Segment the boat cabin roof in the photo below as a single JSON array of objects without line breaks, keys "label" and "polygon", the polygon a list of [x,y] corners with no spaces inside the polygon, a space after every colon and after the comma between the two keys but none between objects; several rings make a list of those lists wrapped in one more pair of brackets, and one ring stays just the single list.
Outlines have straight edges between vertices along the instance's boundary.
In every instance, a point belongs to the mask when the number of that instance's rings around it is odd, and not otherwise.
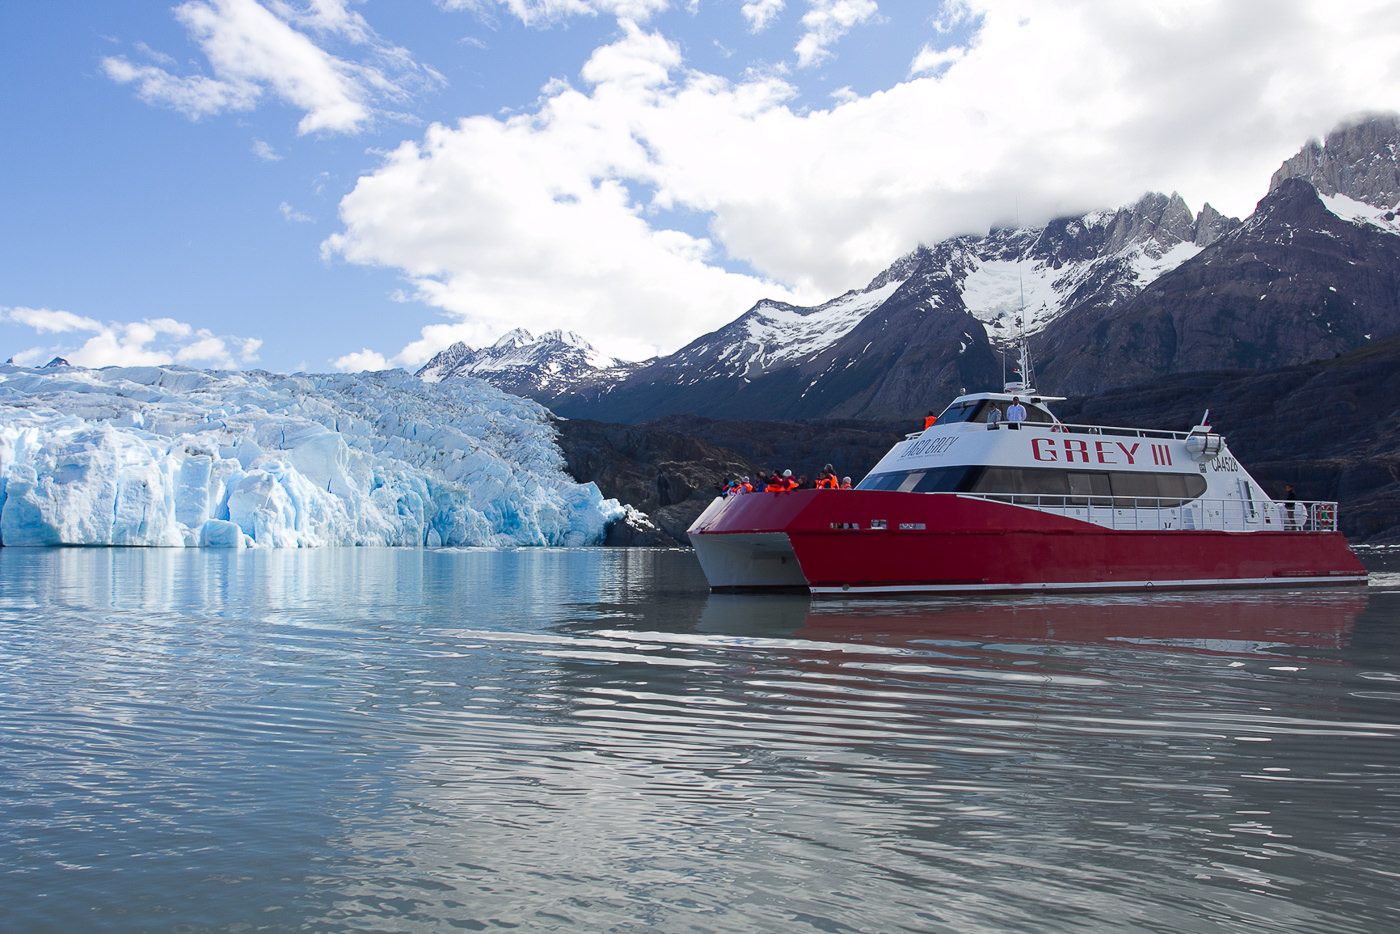
[{"label": "boat cabin roof", "polygon": [[1005,417],[1006,406],[1019,399],[1027,411],[1027,422],[1058,422],[1057,418],[1045,407],[1047,402],[1062,401],[1067,397],[1001,392],[981,392],[960,395],[937,417],[937,424],[973,421],[985,421],[987,412],[994,403]]}]

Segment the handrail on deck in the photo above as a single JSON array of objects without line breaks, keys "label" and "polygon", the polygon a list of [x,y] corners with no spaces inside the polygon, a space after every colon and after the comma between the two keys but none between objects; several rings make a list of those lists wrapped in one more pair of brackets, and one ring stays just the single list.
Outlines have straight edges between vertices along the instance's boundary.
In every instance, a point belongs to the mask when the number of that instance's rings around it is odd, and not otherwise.
[{"label": "handrail on deck", "polygon": [[1257,531],[1336,532],[1338,512],[1336,501],[1265,502],[1229,499],[1202,499],[1190,500],[1138,497],[1075,496],[1003,493],[959,493],[954,495],[1031,507],[1041,511],[1089,522],[1112,529],[1145,530],[1201,530],[1243,532]]}]

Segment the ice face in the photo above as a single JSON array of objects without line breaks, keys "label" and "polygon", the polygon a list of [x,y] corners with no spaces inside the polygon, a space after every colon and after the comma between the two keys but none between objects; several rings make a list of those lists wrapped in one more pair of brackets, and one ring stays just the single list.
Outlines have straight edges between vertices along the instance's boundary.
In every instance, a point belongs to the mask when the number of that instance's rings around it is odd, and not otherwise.
[{"label": "ice face", "polygon": [[34,370],[0,366],[0,544],[285,547],[345,545],[580,545],[600,542],[609,523],[626,512],[615,500],[604,500],[594,483],[578,485],[566,474],[546,409],[472,379],[428,384],[403,372],[287,376],[258,372],[209,372],[170,367]]}]

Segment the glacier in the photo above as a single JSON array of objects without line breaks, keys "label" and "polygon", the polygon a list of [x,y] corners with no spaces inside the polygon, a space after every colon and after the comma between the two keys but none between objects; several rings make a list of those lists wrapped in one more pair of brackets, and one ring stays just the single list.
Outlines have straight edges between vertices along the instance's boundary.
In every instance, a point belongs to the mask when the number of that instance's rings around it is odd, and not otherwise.
[{"label": "glacier", "polygon": [[632,511],[601,494],[594,483],[579,484],[567,475],[548,409],[470,378],[428,384],[400,370],[357,374],[283,375],[257,371],[205,371],[173,366],[34,369],[0,365],[0,546],[105,545],[189,547],[446,546],[573,546],[599,543],[609,524]]}]

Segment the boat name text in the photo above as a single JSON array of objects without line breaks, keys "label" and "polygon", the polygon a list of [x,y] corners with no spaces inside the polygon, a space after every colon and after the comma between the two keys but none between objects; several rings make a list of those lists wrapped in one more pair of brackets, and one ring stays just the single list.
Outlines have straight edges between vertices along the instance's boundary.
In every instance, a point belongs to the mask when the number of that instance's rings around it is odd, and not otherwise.
[{"label": "boat name text", "polygon": [[953,444],[957,440],[956,436],[945,436],[916,441],[910,445],[900,457],[906,457],[922,455],[934,456],[944,454]]},{"label": "boat name text", "polygon": [[[1090,463],[1136,466],[1139,449],[1143,446],[1141,442],[1126,443],[1121,441],[1099,440],[1092,441],[1070,438],[1061,439],[1038,437],[1031,440],[1033,459],[1043,462]],[[1153,465],[1168,466],[1172,464],[1171,452],[1167,445],[1154,443],[1149,446]]]}]

